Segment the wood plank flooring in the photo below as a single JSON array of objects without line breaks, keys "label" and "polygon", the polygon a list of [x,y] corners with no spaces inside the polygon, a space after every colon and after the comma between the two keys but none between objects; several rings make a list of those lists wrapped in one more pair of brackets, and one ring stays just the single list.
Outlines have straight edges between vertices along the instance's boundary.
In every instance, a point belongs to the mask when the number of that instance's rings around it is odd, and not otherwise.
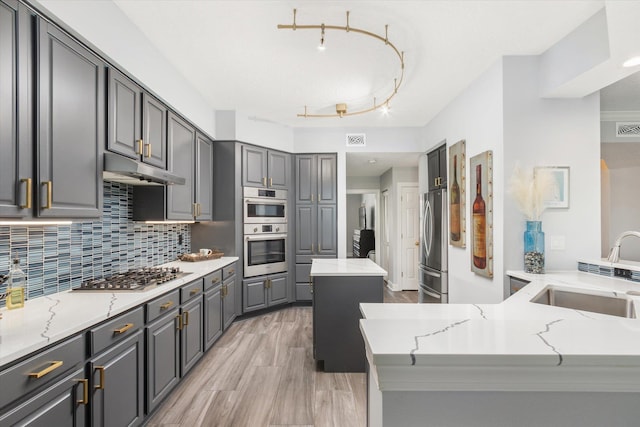
[{"label": "wood plank flooring", "polygon": [[[236,321],[164,402],[148,422],[147,426],[160,427],[231,426],[235,427],[250,426],[313,426],[350,427],[366,425],[366,378],[364,373],[328,373],[317,370],[312,351],[312,308],[308,306],[294,306],[261,315]],[[384,302],[417,302],[417,292],[392,292],[385,289]]]}]

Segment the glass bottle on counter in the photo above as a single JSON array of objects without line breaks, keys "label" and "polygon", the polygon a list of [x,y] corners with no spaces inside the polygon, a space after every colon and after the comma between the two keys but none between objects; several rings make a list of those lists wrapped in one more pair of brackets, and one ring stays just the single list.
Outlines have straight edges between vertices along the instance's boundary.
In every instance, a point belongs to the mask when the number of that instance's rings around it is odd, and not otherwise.
[{"label": "glass bottle on counter", "polygon": [[8,275],[7,284],[8,284],[6,300],[6,305],[7,309],[13,309],[20,308],[24,306],[26,282],[26,275],[20,267],[20,262],[17,257],[13,259],[11,269]]}]

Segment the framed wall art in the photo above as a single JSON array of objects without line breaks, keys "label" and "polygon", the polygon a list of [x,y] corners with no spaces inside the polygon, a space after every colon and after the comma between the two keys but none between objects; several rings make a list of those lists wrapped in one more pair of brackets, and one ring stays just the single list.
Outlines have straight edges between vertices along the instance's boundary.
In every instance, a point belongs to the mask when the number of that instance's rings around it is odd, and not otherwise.
[{"label": "framed wall art", "polygon": [[548,198],[543,201],[546,208],[569,208],[569,176],[570,168],[567,166],[545,166],[543,167],[536,167],[534,170],[534,174],[539,170],[545,170],[549,172],[553,178],[555,185],[554,191],[552,193]]},{"label": "framed wall art", "polygon": [[449,175],[448,179],[449,187],[449,243],[453,246],[462,248],[466,248],[466,163],[465,140],[461,140],[449,147],[448,166]]},{"label": "framed wall art", "polygon": [[493,213],[492,204],[493,200],[492,169],[492,151],[489,150],[470,158],[470,185],[472,205],[471,240],[471,270],[476,274],[491,278],[493,277]]}]

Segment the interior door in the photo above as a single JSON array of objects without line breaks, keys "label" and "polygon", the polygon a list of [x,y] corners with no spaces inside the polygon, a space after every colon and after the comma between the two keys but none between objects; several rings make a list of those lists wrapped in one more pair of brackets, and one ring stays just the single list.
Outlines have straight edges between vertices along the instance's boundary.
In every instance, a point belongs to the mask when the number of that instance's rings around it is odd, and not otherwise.
[{"label": "interior door", "polygon": [[418,266],[420,254],[420,247],[419,243],[420,237],[419,214],[420,206],[418,188],[417,186],[402,186],[400,191],[401,195],[401,201],[400,205],[401,215],[400,227],[401,225],[401,264],[402,268],[401,281],[402,290],[418,290]]},{"label": "interior door", "polygon": [[382,254],[381,259],[381,267],[389,273],[387,277],[391,277],[391,273],[389,260],[390,252],[390,244],[389,219],[388,212],[389,214],[388,203],[388,191],[382,192],[381,211],[381,219],[382,237],[381,250]]}]

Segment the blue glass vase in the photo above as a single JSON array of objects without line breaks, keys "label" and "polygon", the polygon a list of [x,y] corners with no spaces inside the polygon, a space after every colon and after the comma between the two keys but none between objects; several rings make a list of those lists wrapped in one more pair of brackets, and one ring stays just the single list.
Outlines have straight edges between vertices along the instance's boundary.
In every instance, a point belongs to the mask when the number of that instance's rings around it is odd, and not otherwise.
[{"label": "blue glass vase", "polygon": [[526,221],[526,230],[524,233],[524,270],[528,273],[540,274],[544,273],[545,238],[544,233],[541,229],[541,221]]}]

